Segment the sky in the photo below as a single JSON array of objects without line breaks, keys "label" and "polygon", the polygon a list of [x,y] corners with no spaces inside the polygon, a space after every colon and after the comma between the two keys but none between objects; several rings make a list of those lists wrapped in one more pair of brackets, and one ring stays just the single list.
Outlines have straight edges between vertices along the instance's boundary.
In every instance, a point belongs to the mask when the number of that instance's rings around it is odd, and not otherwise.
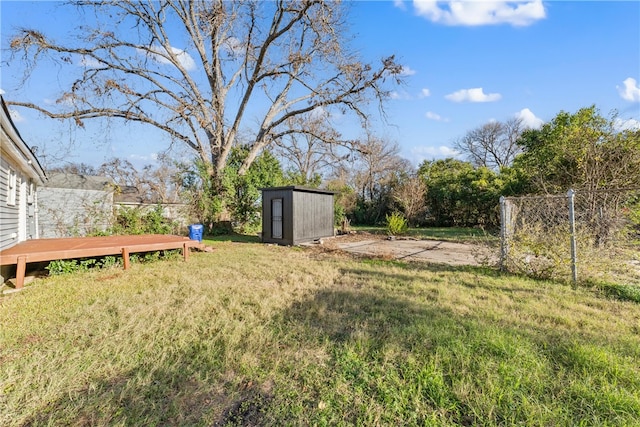
[{"label": "sky", "polygon": [[[386,108],[387,119],[376,123],[375,132],[398,143],[401,155],[417,165],[422,161],[461,155],[453,149],[454,141],[473,129],[493,120],[503,121],[519,116],[530,127],[538,127],[562,111],[574,112],[581,108],[596,105],[602,114],[618,113],[620,127],[640,127],[640,1],[434,1],[350,1],[348,23],[354,37],[350,45],[369,63],[391,55],[402,65],[406,84],[394,90]],[[93,125],[88,130],[78,130],[28,110],[14,108],[13,119],[23,138],[51,163],[56,159],[98,166],[113,157],[126,158],[139,168],[153,162],[169,141],[147,129]],[[40,75],[25,85],[19,86],[21,71],[19,62],[6,63],[10,35],[19,27],[35,27],[44,33],[64,37],[75,12],[63,12],[55,2],[4,1],[0,2],[0,29],[2,37],[2,68],[0,76],[0,90],[6,100],[31,100],[45,104],[55,99],[64,76],[54,70]]]}]

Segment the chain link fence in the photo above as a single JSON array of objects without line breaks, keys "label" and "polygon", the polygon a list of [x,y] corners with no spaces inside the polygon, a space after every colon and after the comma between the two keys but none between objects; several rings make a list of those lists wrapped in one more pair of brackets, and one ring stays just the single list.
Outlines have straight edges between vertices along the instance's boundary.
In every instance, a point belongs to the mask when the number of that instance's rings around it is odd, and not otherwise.
[{"label": "chain link fence", "polygon": [[500,201],[501,213],[501,268],[508,271],[527,274],[534,277],[573,281],[601,280],[608,282],[640,285],[640,189],[621,189],[601,191],[570,191],[563,195],[512,197],[502,197]]}]

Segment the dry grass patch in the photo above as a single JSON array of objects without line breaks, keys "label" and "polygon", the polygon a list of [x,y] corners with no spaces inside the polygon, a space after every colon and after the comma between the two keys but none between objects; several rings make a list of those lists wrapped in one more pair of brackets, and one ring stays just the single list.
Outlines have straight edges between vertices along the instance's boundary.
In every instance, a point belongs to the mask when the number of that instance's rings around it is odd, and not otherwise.
[{"label": "dry grass patch", "polygon": [[455,268],[379,260],[361,260],[293,248],[221,242],[214,253],[194,254],[186,264],[178,260],[136,265],[126,272],[103,271],[38,280],[21,293],[3,297],[0,312],[0,425],[281,425],[285,424],[446,425],[632,425],[640,423],[640,305],[606,299],[590,290],[503,275],[484,268]]}]

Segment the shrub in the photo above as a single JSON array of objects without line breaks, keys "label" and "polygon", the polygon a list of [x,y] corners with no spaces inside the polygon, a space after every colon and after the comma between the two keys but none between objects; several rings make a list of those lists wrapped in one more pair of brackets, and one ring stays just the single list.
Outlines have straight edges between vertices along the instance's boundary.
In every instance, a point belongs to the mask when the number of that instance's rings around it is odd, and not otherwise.
[{"label": "shrub", "polygon": [[176,223],[163,216],[163,211],[162,206],[158,204],[151,210],[145,213],[141,208],[129,208],[125,207],[118,209],[114,225],[110,231],[113,234],[129,234],[133,235],[142,234],[167,234],[171,233],[173,229],[177,228]]},{"label": "shrub", "polygon": [[[122,266],[122,258],[114,256],[107,256],[99,258],[88,258],[61,260],[52,260],[46,268],[51,276],[64,275],[88,271],[92,269],[107,269],[119,266]],[[139,262],[140,263],[155,262],[162,258],[173,259],[177,259],[181,254],[181,250],[166,250],[164,251],[153,251],[142,253],[138,253],[130,254],[130,261],[133,263]]]},{"label": "shrub", "polygon": [[50,275],[57,275],[70,274],[79,271],[81,268],[77,260],[73,259],[74,260],[55,260],[50,262],[46,268]]},{"label": "shrub", "polygon": [[393,212],[392,214],[386,216],[386,224],[387,230],[390,235],[397,235],[405,233],[408,229],[407,221],[401,213],[397,212]]}]

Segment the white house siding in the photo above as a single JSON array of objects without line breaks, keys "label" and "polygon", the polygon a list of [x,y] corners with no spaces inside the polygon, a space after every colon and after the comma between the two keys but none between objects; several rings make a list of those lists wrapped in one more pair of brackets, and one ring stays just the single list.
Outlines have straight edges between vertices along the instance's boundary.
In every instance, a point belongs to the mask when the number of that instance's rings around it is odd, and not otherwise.
[{"label": "white house siding", "polygon": [[38,196],[40,238],[83,236],[99,231],[103,231],[111,225],[112,217],[113,193],[109,191],[82,189],[40,187]]},{"label": "white house siding", "polygon": [[18,171],[15,165],[9,163],[3,155],[0,159],[0,222],[2,226],[0,229],[0,250],[5,249],[14,245],[19,242],[18,238],[19,228],[19,217],[20,195],[17,191],[15,204],[8,204],[9,188],[9,170],[16,171],[18,182],[22,176]]},{"label": "white house siding", "polygon": [[[45,182],[46,176],[42,167],[33,152],[20,135],[11,118],[10,113],[1,95],[0,97],[0,250],[7,249],[25,240],[38,238],[37,187]],[[3,283],[11,266],[0,266],[0,283]],[[15,190],[15,197],[10,197],[11,187]],[[15,176],[15,182],[10,179],[11,175]]]}]

